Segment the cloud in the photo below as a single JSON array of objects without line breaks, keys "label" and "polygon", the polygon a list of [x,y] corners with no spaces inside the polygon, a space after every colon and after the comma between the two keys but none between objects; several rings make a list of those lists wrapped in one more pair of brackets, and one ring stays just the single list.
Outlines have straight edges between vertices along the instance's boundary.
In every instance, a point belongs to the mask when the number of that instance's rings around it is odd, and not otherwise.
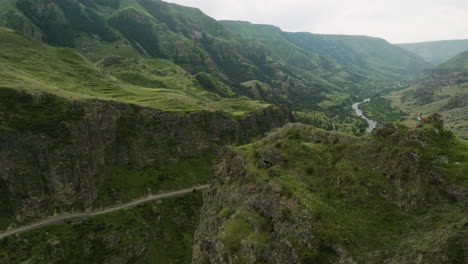
[{"label": "cloud", "polygon": [[394,43],[414,42],[447,39],[468,39],[468,1],[464,0],[284,0],[280,1],[272,0],[168,0],[166,1],[193,7],[197,7],[209,15],[219,20],[243,20],[261,24],[270,24],[278,26],[287,31],[301,31],[317,33],[332,34],[366,35],[384,38]]}]

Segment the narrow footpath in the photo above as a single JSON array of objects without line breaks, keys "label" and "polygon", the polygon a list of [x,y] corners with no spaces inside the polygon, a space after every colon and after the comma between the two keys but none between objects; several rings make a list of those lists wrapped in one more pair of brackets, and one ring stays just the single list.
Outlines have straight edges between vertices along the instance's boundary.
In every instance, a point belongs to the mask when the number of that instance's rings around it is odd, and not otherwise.
[{"label": "narrow footpath", "polygon": [[0,233],[0,240],[4,238],[12,235],[29,231],[41,228],[46,226],[63,223],[68,220],[83,219],[100,215],[124,209],[130,208],[149,202],[173,197],[178,196],[189,193],[195,190],[201,190],[205,189],[209,187],[209,185],[204,185],[191,188],[184,189],[172,192],[150,196],[127,203],[104,209],[96,211],[79,213],[69,214],[65,214],[48,218],[41,221],[24,226],[9,230],[5,231],[4,233]]}]

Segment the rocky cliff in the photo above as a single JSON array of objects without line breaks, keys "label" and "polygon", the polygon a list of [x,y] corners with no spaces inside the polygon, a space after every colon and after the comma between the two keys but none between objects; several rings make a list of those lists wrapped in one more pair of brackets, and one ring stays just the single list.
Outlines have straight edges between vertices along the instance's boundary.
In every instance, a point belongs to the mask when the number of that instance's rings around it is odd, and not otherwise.
[{"label": "rocky cliff", "polygon": [[[17,222],[75,208],[80,209],[91,209],[98,198],[100,189],[114,177],[112,168],[116,166],[125,167],[125,172],[151,169],[155,171],[169,164],[176,164],[188,158],[196,158],[208,152],[214,152],[226,144],[243,142],[290,121],[290,111],[285,107],[269,107],[237,120],[226,114],[219,112],[202,112],[184,113],[166,112],[129,104],[100,100],[68,101],[46,94],[33,95],[2,88],[2,99],[0,103],[0,168],[0,183],[3,215],[12,215]],[[177,181],[177,175],[169,175],[175,179],[167,179]],[[115,202],[123,198],[116,196]]]},{"label": "rocky cliff", "polygon": [[291,124],[271,133],[264,139],[251,145],[225,149],[220,155],[214,170],[215,175],[211,189],[205,193],[201,221],[195,236],[193,263],[465,263],[468,257],[467,223],[468,168],[465,158],[468,153],[468,146],[445,131],[439,116],[434,116],[421,122],[418,128],[410,128],[400,125],[389,125],[379,130],[370,138],[358,138],[322,131],[305,125]]}]

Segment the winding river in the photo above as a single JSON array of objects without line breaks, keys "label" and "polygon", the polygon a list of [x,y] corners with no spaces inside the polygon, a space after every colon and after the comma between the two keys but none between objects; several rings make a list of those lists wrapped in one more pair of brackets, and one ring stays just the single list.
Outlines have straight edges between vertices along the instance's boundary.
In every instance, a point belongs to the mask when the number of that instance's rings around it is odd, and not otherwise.
[{"label": "winding river", "polygon": [[363,103],[369,102],[372,100],[369,98],[367,99],[366,99],[362,102],[353,104],[352,107],[355,111],[358,116],[363,119],[367,121],[368,125],[368,127],[366,130],[369,134],[376,128],[377,124],[377,122],[366,117],[361,109],[359,109],[359,105]]}]

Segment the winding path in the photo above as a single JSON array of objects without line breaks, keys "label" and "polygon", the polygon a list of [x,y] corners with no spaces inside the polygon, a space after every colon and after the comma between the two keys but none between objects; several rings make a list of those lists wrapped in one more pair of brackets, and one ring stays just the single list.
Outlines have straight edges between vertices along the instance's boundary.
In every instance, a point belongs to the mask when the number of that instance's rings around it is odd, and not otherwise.
[{"label": "winding path", "polygon": [[81,219],[87,218],[103,214],[109,213],[123,209],[131,208],[139,205],[145,203],[153,201],[177,196],[189,193],[195,190],[201,190],[205,189],[209,187],[209,185],[203,185],[167,193],[149,196],[145,198],[140,199],[113,207],[108,208],[97,211],[69,214],[65,214],[48,218],[39,222],[24,226],[14,229],[8,230],[3,233],[0,233],[0,240],[6,237],[16,234],[33,230],[41,228],[47,226],[55,224],[59,224],[65,222],[66,220]]}]

